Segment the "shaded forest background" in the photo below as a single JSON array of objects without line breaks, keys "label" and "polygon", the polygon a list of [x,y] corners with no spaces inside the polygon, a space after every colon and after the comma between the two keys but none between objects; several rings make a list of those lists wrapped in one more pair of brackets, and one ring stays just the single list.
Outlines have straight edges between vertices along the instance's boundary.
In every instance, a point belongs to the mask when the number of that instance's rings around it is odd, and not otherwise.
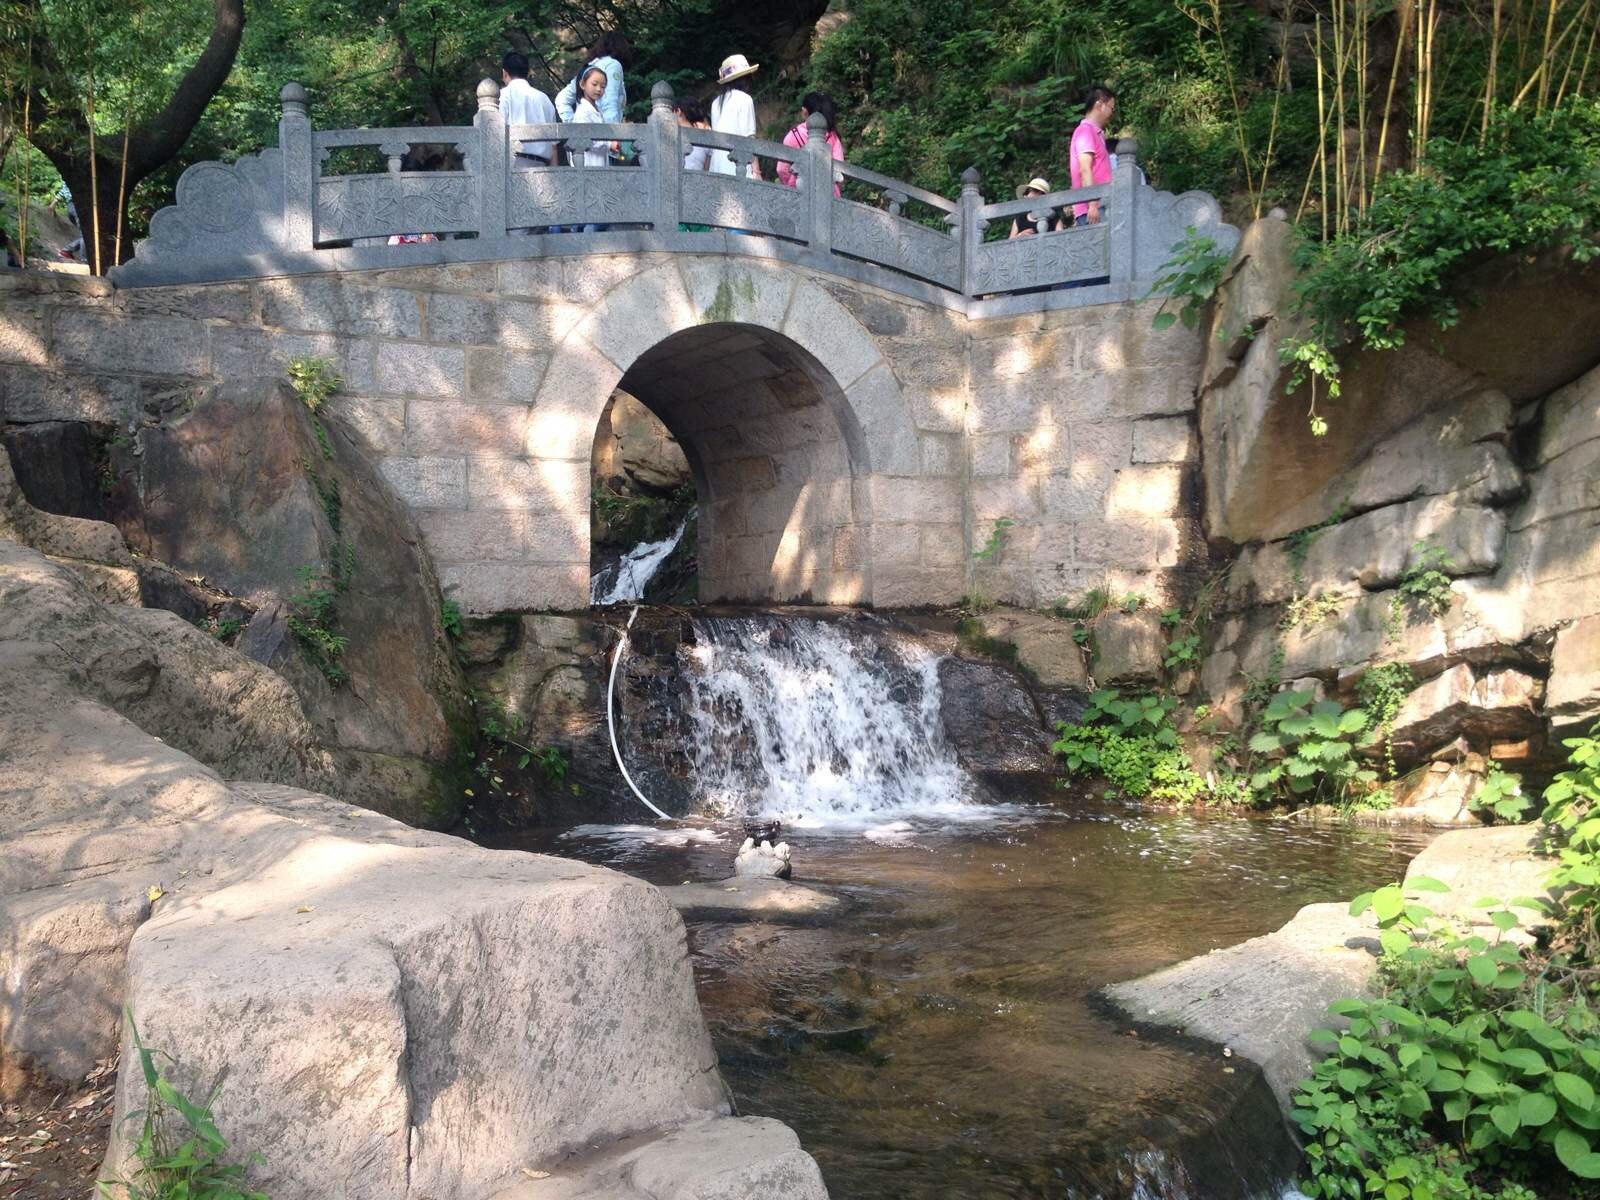
[{"label": "shaded forest background", "polygon": [[1085,86],[1104,81],[1119,91],[1119,130],[1137,136],[1142,165],[1159,188],[1211,190],[1237,220],[1279,203],[1326,235],[1357,225],[1383,172],[1420,166],[1430,145],[1481,143],[1502,110],[1549,113],[1595,93],[1600,0],[833,0],[545,0],[0,0],[0,179],[6,192],[48,196],[63,175],[79,197],[99,195],[104,265],[123,257],[190,162],[234,158],[275,143],[279,87],[291,78],[307,85],[318,127],[468,123],[476,86],[509,47],[529,54],[536,83],[554,92],[582,61],[582,49],[603,28],[624,30],[637,50],[629,71],[630,115],[643,119],[652,82],[666,78],[679,93],[709,94],[711,77],[724,55],[738,51],[763,64],[754,87],[766,132],[781,137],[804,90],[818,86],[835,96],[849,158],[930,189],[954,195],[961,170],[977,165],[987,197],[1009,199],[1019,181],[1041,174],[1066,187],[1065,149]]}]

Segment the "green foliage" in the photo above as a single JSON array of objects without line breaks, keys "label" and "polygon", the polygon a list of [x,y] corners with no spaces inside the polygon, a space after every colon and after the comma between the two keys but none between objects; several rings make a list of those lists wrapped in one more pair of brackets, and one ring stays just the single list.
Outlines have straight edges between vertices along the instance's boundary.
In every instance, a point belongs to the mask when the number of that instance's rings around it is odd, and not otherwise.
[{"label": "green foliage", "polygon": [[1376,665],[1365,673],[1357,683],[1357,696],[1370,718],[1373,738],[1381,740],[1384,749],[1386,778],[1394,779],[1397,773],[1393,745],[1393,720],[1415,684],[1415,677],[1408,664],[1397,662]]},{"label": "green foliage", "polygon": [[[565,783],[571,766],[569,758],[561,748],[552,745],[532,746],[519,739],[519,723],[509,712],[502,701],[478,699],[476,703],[480,738],[502,750],[516,753],[515,768],[520,771],[534,765],[546,784],[555,789],[565,787],[573,794],[579,794],[579,785]],[[495,773],[488,758],[480,758],[475,767],[478,774],[488,780],[496,791],[504,781]]]},{"label": "green foliage", "polygon": [[[1407,894],[1449,890],[1435,879],[1414,878],[1356,897],[1352,914],[1371,911],[1379,924],[1382,951],[1378,997],[1337,1001],[1330,1010],[1349,1021],[1346,1031],[1313,1034],[1332,1051],[1296,1092],[1293,1117],[1307,1138],[1308,1196],[1358,1199],[1377,1194],[1396,1200],[1593,1194],[1575,1181],[1600,1180],[1600,1020],[1592,1006],[1596,908],[1600,890],[1600,739],[1599,727],[1591,737],[1569,739],[1570,765],[1546,788],[1544,818],[1561,860],[1547,884],[1561,895],[1556,908],[1534,898],[1478,901],[1495,933],[1462,932]],[[1537,941],[1511,937],[1521,924],[1517,908],[1553,917],[1554,933]],[[1518,797],[1515,778],[1495,770],[1480,797],[1493,807]]]},{"label": "green foliage", "polygon": [[[1201,315],[1217,290],[1230,257],[1228,253],[1218,249],[1212,237],[1198,233],[1193,225],[1185,229],[1185,237],[1171,247],[1171,258],[1159,268],[1161,272],[1145,299],[1160,295],[1166,297],[1151,322],[1155,329],[1163,331],[1179,321],[1188,329],[1196,329]],[[1176,309],[1169,309],[1169,303],[1177,303]]]},{"label": "green foliage", "polygon": [[1516,823],[1524,819],[1531,806],[1531,800],[1522,793],[1520,776],[1506,772],[1496,764],[1491,764],[1483,782],[1471,800],[1470,807],[1475,811],[1492,816],[1496,820],[1508,823]]},{"label": "green foliage", "polygon": [[459,641],[463,634],[462,611],[458,602],[453,599],[446,598],[442,601],[441,610],[441,623],[446,636]]},{"label": "green foliage", "polygon": [[[1560,249],[1582,263],[1600,254],[1600,101],[1572,100],[1540,118],[1526,112],[1497,111],[1487,139],[1433,143],[1423,170],[1389,172],[1378,183],[1371,205],[1350,233],[1321,243],[1303,242],[1298,255],[1300,309],[1310,321],[1309,336],[1280,344],[1280,356],[1291,366],[1290,391],[1310,377],[1323,383],[1330,398],[1338,395],[1339,366],[1333,351],[1349,341],[1371,350],[1403,345],[1406,322],[1419,317],[1447,329],[1459,319],[1459,300],[1453,285],[1460,271],[1490,254]],[[1313,433],[1326,431],[1313,403]]]},{"label": "green foliage", "polygon": [[1206,781],[1195,772],[1170,720],[1177,703],[1171,696],[1148,695],[1125,697],[1113,688],[1094,692],[1078,723],[1059,722],[1052,752],[1062,756],[1068,776],[1099,774],[1120,794],[1134,798],[1186,804],[1208,793]]},{"label": "green foliage", "polygon": [[1558,843],[1560,864],[1550,881],[1553,887],[1570,889],[1562,898],[1568,917],[1565,931],[1585,960],[1592,959],[1600,945],[1600,930],[1595,923],[1600,912],[1600,724],[1586,737],[1567,739],[1562,743],[1570,750],[1569,768],[1558,774],[1543,794],[1547,805],[1541,818]]},{"label": "green foliage", "polygon": [[1163,660],[1164,666],[1170,669],[1181,669],[1199,664],[1200,658],[1200,636],[1196,634],[1187,634],[1168,643],[1167,652]]},{"label": "green foliage", "polygon": [[342,568],[335,571],[336,578],[330,581],[313,567],[307,566],[300,569],[301,588],[289,598],[288,628],[295,635],[303,657],[336,688],[349,679],[341,660],[349,639],[338,631],[338,598],[348,580]]},{"label": "green foliage", "polygon": [[536,764],[546,782],[555,788],[562,785],[570,768],[570,763],[564,752],[558,747],[548,745],[523,753],[519,758],[517,763],[518,769],[525,769],[532,763]]},{"label": "green foliage", "polygon": [[289,361],[287,369],[291,387],[302,402],[313,415],[319,414],[324,404],[342,385],[342,380],[328,360],[312,356],[300,356]]},{"label": "green foliage", "polygon": [[216,1089],[204,1102],[193,1101],[177,1088],[156,1061],[157,1052],[145,1045],[130,1012],[126,1014],[146,1090],[145,1108],[129,1114],[126,1120],[139,1122],[139,1132],[132,1142],[132,1156],[137,1165],[128,1178],[97,1181],[97,1193],[107,1200],[265,1200],[265,1195],[245,1188],[246,1165],[228,1162],[228,1144],[216,1127],[212,1107],[217,1095]]},{"label": "green foliage", "polygon": [[1300,799],[1347,803],[1365,796],[1377,774],[1361,765],[1354,755],[1358,737],[1369,727],[1368,713],[1360,709],[1344,710],[1336,701],[1314,701],[1312,692],[1286,691],[1275,694],[1261,716],[1262,726],[1247,742],[1256,757],[1249,781],[1252,791],[1264,802],[1286,793]]},{"label": "green foliage", "polygon": [[1454,598],[1450,585],[1451,579],[1449,573],[1455,566],[1452,556],[1442,547],[1426,539],[1414,543],[1409,562],[1397,586],[1400,595],[1437,617],[1448,610]]},{"label": "green foliage", "polygon": [[[983,546],[974,552],[972,556],[975,564],[993,563],[1003,554],[1009,530],[1015,523],[1010,517],[1002,516],[995,519],[990,532]],[[975,569],[971,594],[966,600],[973,609],[981,611],[989,606]]]},{"label": "green foliage", "polygon": [[235,618],[220,619],[214,616],[207,618],[202,628],[214,638],[223,642],[230,642],[243,629],[245,624],[242,620]]}]

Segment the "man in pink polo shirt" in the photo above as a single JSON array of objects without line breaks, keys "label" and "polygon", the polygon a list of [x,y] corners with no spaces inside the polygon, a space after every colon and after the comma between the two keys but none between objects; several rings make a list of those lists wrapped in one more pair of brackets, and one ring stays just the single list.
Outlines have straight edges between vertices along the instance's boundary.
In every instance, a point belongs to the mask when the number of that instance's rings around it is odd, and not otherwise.
[{"label": "man in pink polo shirt", "polygon": [[[1069,163],[1072,188],[1078,188],[1111,183],[1112,177],[1111,161],[1103,132],[1114,115],[1116,104],[1114,92],[1103,86],[1093,86],[1085,95],[1085,115],[1072,135],[1069,151]],[[1101,220],[1099,199],[1074,204],[1075,224],[1080,226],[1097,223]]]}]

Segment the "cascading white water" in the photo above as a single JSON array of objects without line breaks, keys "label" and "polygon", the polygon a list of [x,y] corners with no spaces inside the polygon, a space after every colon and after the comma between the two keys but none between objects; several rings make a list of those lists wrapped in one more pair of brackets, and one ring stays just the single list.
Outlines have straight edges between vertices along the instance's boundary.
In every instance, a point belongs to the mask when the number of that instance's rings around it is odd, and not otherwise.
[{"label": "cascading white water", "polygon": [[677,547],[687,529],[689,518],[685,519],[667,539],[639,545],[629,551],[612,567],[596,573],[591,581],[591,604],[599,606],[642,600],[646,586]]},{"label": "cascading white water", "polygon": [[696,618],[694,646],[684,648],[689,686],[690,757],[696,794],[703,808],[724,814],[774,816],[799,825],[860,825],[908,815],[952,815],[971,809],[970,788],[942,731],[937,656],[911,641],[882,635],[853,638],[842,623],[769,615],[749,618]]}]

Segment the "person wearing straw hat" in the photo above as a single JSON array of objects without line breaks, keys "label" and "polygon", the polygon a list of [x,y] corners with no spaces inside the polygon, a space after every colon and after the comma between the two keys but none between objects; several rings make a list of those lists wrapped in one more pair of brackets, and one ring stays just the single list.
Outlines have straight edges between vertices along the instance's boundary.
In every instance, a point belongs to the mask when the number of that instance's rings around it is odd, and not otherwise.
[{"label": "person wearing straw hat", "polygon": [[[718,71],[717,80],[720,90],[712,103],[710,117],[712,130],[749,137],[755,136],[757,128],[754,103],[745,81],[759,69],[759,64],[752,65],[742,54],[733,54],[724,59]],[[735,174],[734,164],[726,150],[713,150],[710,171],[728,175]],[[748,178],[762,179],[758,161],[753,158],[747,170]]]},{"label": "person wearing straw hat", "polygon": [[[1034,234],[1038,231],[1033,212],[1016,215],[1008,235],[1009,240]],[[1041,177],[1035,177],[1018,190],[1018,199],[1022,199],[1046,195],[1052,190],[1048,181]],[[1046,232],[1059,228],[1060,224],[1059,214],[1052,209],[1045,225]]]}]

